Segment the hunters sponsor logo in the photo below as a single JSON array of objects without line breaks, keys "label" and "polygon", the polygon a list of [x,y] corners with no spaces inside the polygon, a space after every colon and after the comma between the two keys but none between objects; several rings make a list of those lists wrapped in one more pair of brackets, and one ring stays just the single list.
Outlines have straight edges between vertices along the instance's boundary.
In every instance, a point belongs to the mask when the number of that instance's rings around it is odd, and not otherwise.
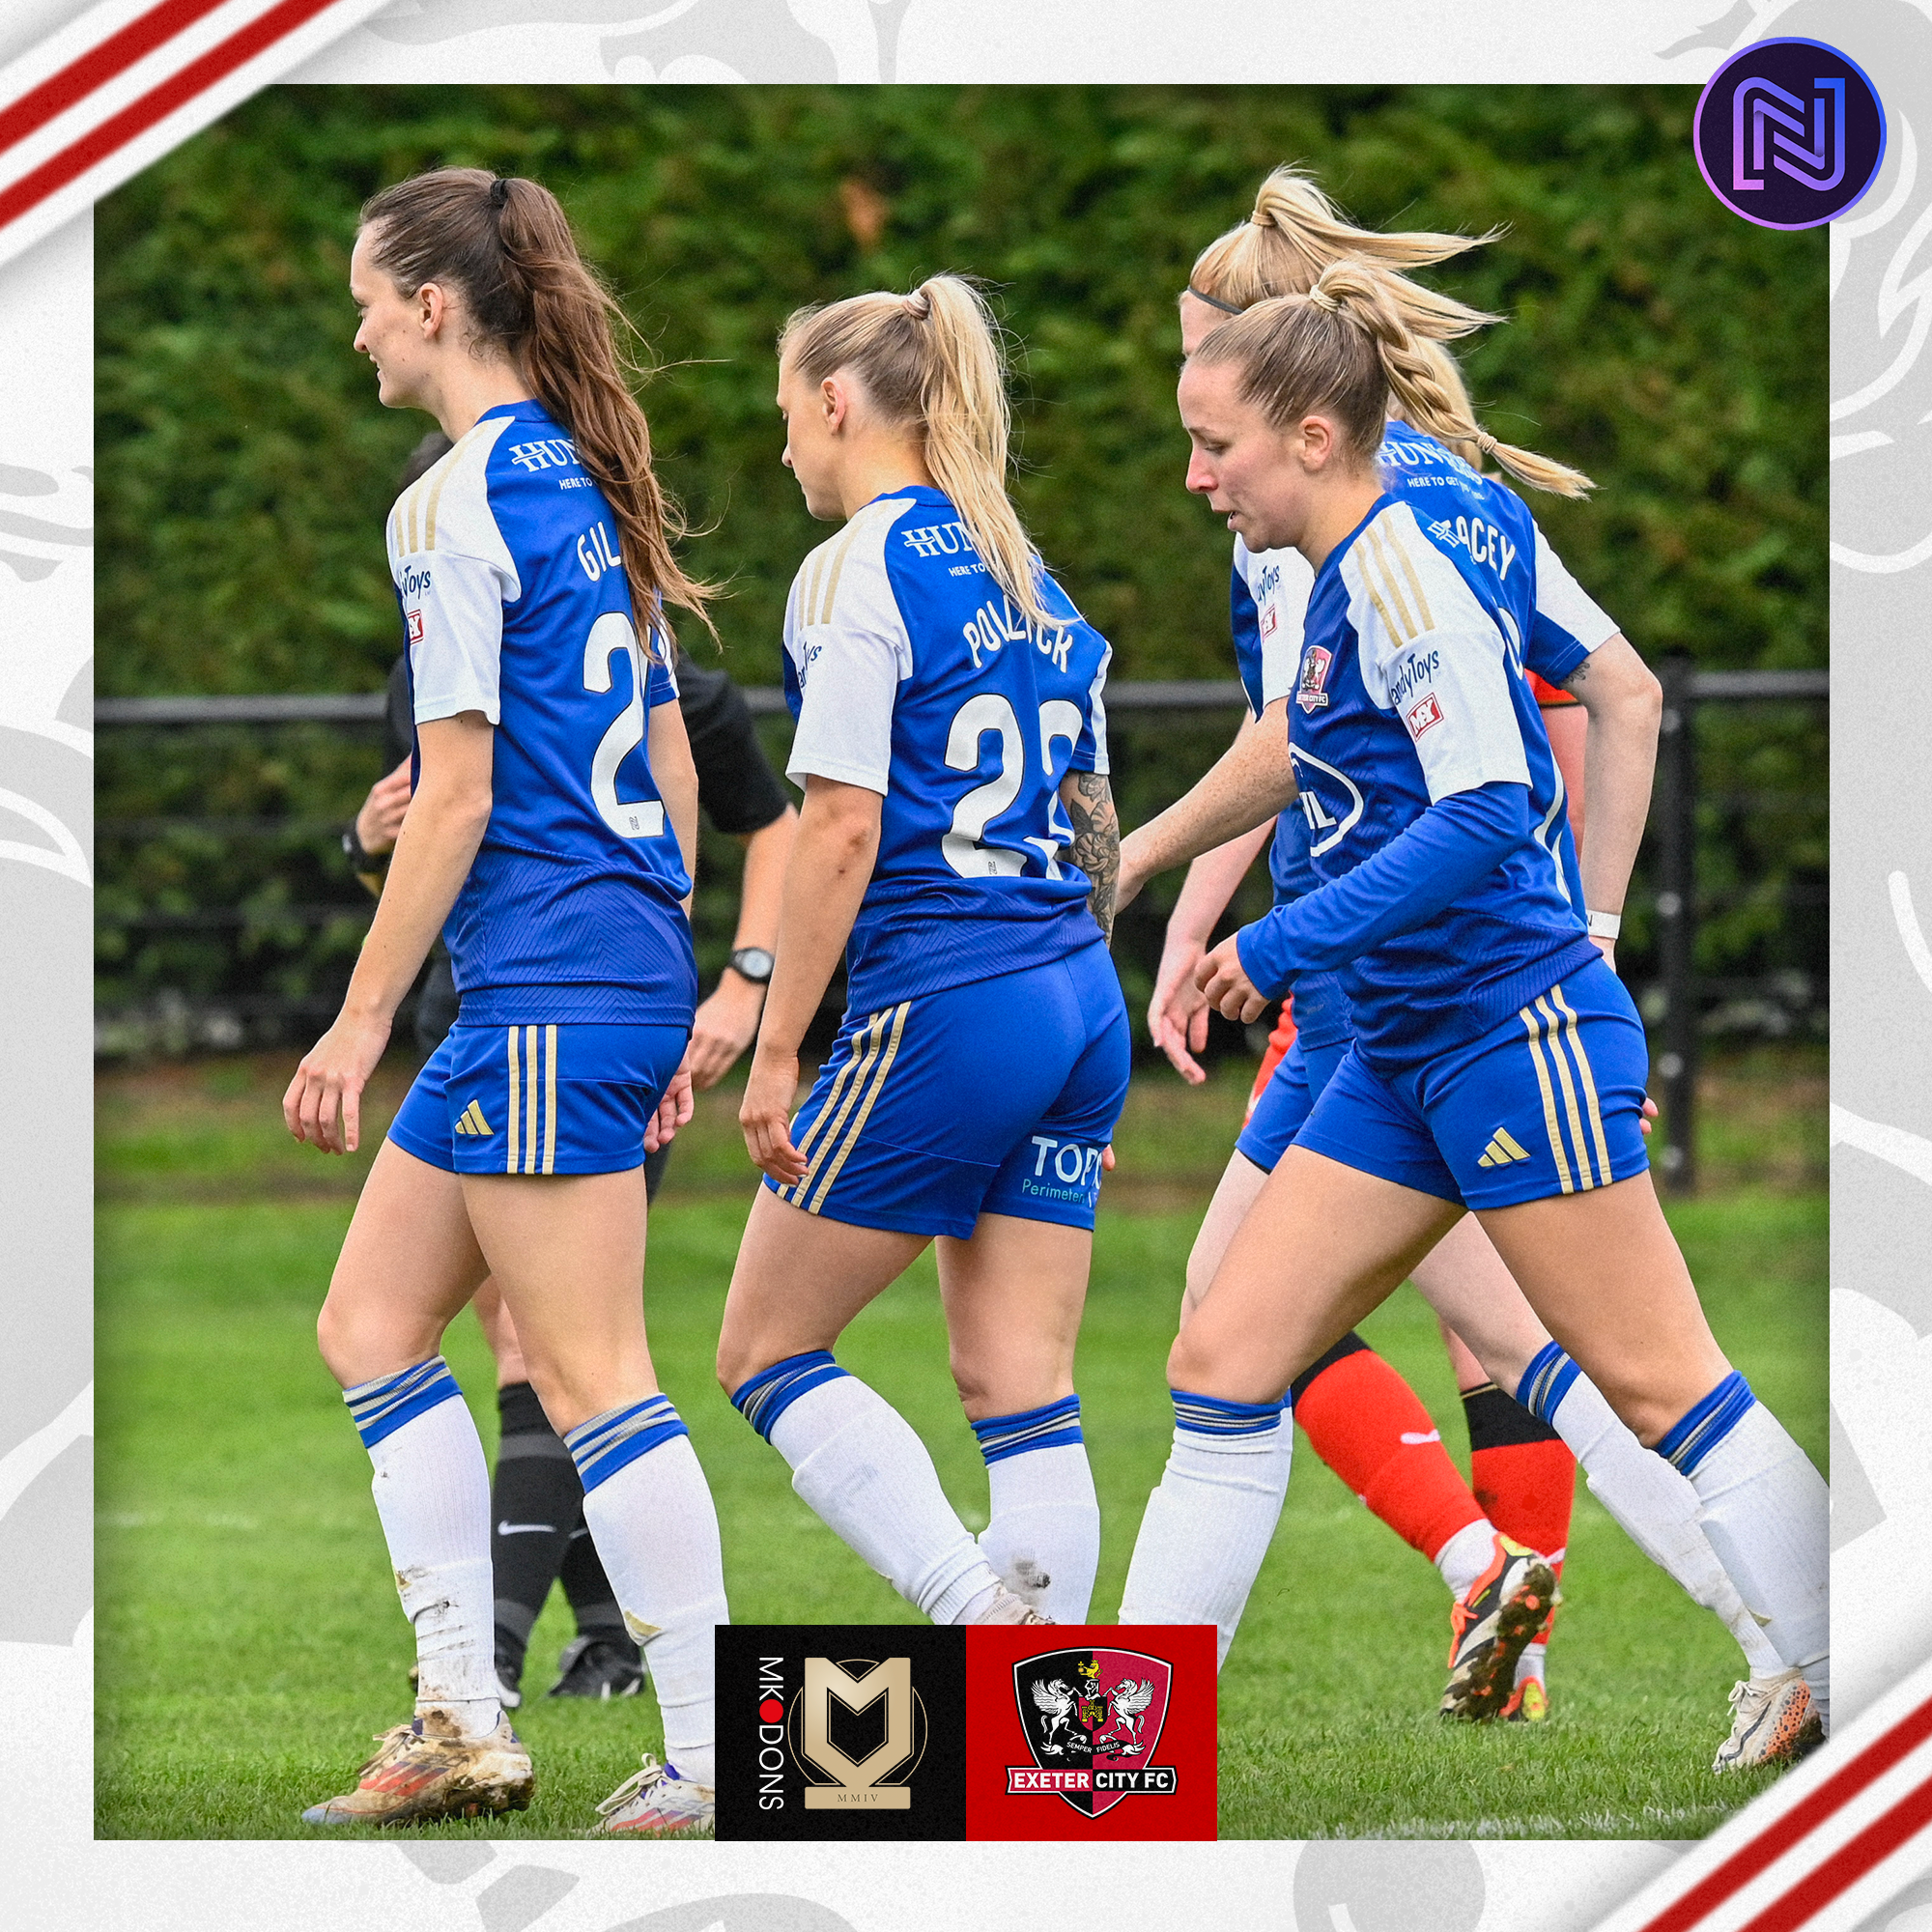
[{"label": "hunters sponsor logo", "polygon": [[509,461],[531,472],[549,469],[575,466],[579,460],[574,444],[569,439],[555,438],[516,444],[509,449]]},{"label": "hunters sponsor logo", "polygon": [[1179,1787],[1176,1769],[1151,1762],[1168,1708],[1173,1673],[1169,1662],[1145,1653],[1098,1648],[1049,1652],[1025,1659],[1013,1665],[1014,1691],[1034,1764],[1008,1767],[1008,1792],[1056,1796],[1087,1817],[1099,1816],[1128,1796],[1172,1797]]},{"label": "hunters sponsor logo", "polygon": [[1333,654],[1322,646],[1309,645],[1304,648],[1298,673],[1295,702],[1306,713],[1312,714],[1315,710],[1328,707],[1330,700],[1324,688],[1333,661]]},{"label": "hunters sponsor logo", "polygon": [[1407,726],[1412,738],[1417,740],[1443,721],[1443,714],[1436,696],[1432,692],[1410,707],[1406,715]]},{"label": "hunters sponsor logo", "polygon": [[719,1836],[746,1838],[956,1838],[963,1835],[963,1633],[955,1629],[735,1627],[718,1632]]}]

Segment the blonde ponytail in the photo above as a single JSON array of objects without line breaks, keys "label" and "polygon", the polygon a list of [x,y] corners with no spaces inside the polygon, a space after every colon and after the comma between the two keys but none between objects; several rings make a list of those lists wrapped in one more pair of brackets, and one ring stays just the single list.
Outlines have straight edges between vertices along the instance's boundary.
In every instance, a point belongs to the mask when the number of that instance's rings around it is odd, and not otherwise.
[{"label": "blonde ponytail", "polygon": [[1010,417],[1001,327],[983,298],[964,277],[944,273],[927,279],[906,296],[873,292],[794,313],[780,335],[780,356],[814,384],[841,368],[856,373],[887,422],[917,426],[925,464],[937,487],[949,497],[989,576],[1029,620],[1044,627],[1057,624],[1040,598],[1040,560],[1006,491]]},{"label": "blonde ponytail", "polygon": [[[1499,320],[1428,288],[1396,271],[1437,263],[1496,240],[1505,230],[1499,226],[1474,238],[1426,231],[1381,233],[1347,222],[1322,189],[1304,171],[1285,164],[1271,171],[1258,190],[1252,215],[1205,248],[1193,264],[1188,293],[1236,314],[1269,298],[1309,293],[1326,269],[1343,261],[1364,261],[1388,270],[1392,293],[1436,379],[1467,414],[1471,407],[1460,368],[1443,343]],[[1480,469],[1482,453],[1475,442],[1456,442],[1457,454]]]},{"label": "blonde ponytail", "polygon": [[1473,445],[1530,487],[1577,497],[1595,487],[1583,473],[1520,447],[1499,442],[1479,425],[1461,387],[1443,382],[1430,351],[1435,340],[1406,307],[1394,275],[1363,262],[1342,261],[1325,269],[1306,294],[1264,300],[1212,332],[1191,359],[1198,366],[1232,364],[1242,369],[1241,397],[1258,405],[1271,423],[1285,430],[1314,412],[1332,413],[1349,447],[1372,461],[1392,408],[1410,426],[1446,442]]}]

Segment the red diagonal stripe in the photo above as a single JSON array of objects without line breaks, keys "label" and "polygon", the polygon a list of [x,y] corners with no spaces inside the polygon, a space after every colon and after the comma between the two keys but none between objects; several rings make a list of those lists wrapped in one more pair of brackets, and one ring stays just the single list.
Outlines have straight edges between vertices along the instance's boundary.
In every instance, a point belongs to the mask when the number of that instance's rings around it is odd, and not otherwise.
[{"label": "red diagonal stripe", "polygon": [[1932,1821],[1932,1781],[1917,1787],[1894,1806],[1742,1928],[1742,1932],[1794,1932]]},{"label": "red diagonal stripe", "polygon": [[15,220],[272,44],[334,5],[336,0],[283,0],[278,4],[0,193],[0,228]]},{"label": "red diagonal stripe", "polygon": [[34,88],[0,112],[0,153],[13,146],[219,7],[225,0],[163,0],[157,5]]},{"label": "red diagonal stripe", "polygon": [[1763,1871],[1840,1807],[1890,1770],[1932,1735],[1932,1700],[1908,1715],[1810,1795],[1776,1821],[1643,1926],[1640,1932],[1686,1932]]}]

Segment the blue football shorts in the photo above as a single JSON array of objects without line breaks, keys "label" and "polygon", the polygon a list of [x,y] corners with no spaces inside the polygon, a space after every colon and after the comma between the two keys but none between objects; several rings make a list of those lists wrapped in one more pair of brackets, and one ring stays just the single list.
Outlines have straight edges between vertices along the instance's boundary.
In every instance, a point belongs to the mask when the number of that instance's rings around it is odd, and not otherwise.
[{"label": "blue football shorts", "polygon": [[1629,994],[1608,964],[1598,960],[1547,990],[1489,1033],[1386,1080],[1372,1072],[1352,1046],[1316,1101],[1294,1143],[1350,1167],[1473,1208],[1499,1208],[1606,1185],[1647,1171],[1648,1160],[1640,1123],[1648,1064],[1644,1031]]},{"label": "blue football shorts", "polygon": [[462,1174],[596,1174],[631,1170],[644,1163],[644,1129],[681,1061],[689,1036],[689,1025],[583,1024],[465,1025],[459,1020],[419,1072],[389,1129],[389,1138],[414,1156],[444,1171]]},{"label": "blue football shorts", "polygon": [[795,1186],[764,1183],[789,1204],[835,1221],[922,1235],[968,1237],[981,1211],[1092,1230],[1098,1198],[1101,1163],[1127,1092],[1131,1047],[1125,1005],[1106,947],[1098,943],[1053,963],[916,997],[875,1013],[849,1013],[803,1108],[791,1123],[792,1142],[808,1158],[808,1173]]},{"label": "blue football shorts", "polygon": [[1312,1109],[1349,1050],[1351,1041],[1345,1039],[1308,1049],[1298,1035],[1279,1063],[1245,1123],[1236,1144],[1237,1151],[1265,1172],[1271,1172],[1290,1144],[1293,1143]]}]

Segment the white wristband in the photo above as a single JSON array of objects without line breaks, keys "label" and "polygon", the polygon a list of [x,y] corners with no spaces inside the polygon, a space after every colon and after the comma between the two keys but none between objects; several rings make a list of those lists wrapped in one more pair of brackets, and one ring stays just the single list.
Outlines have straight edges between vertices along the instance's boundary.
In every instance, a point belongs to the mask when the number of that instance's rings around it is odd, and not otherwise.
[{"label": "white wristband", "polygon": [[1587,913],[1587,929],[1589,937],[1615,942],[1620,935],[1621,923],[1621,914],[1591,910]]}]

